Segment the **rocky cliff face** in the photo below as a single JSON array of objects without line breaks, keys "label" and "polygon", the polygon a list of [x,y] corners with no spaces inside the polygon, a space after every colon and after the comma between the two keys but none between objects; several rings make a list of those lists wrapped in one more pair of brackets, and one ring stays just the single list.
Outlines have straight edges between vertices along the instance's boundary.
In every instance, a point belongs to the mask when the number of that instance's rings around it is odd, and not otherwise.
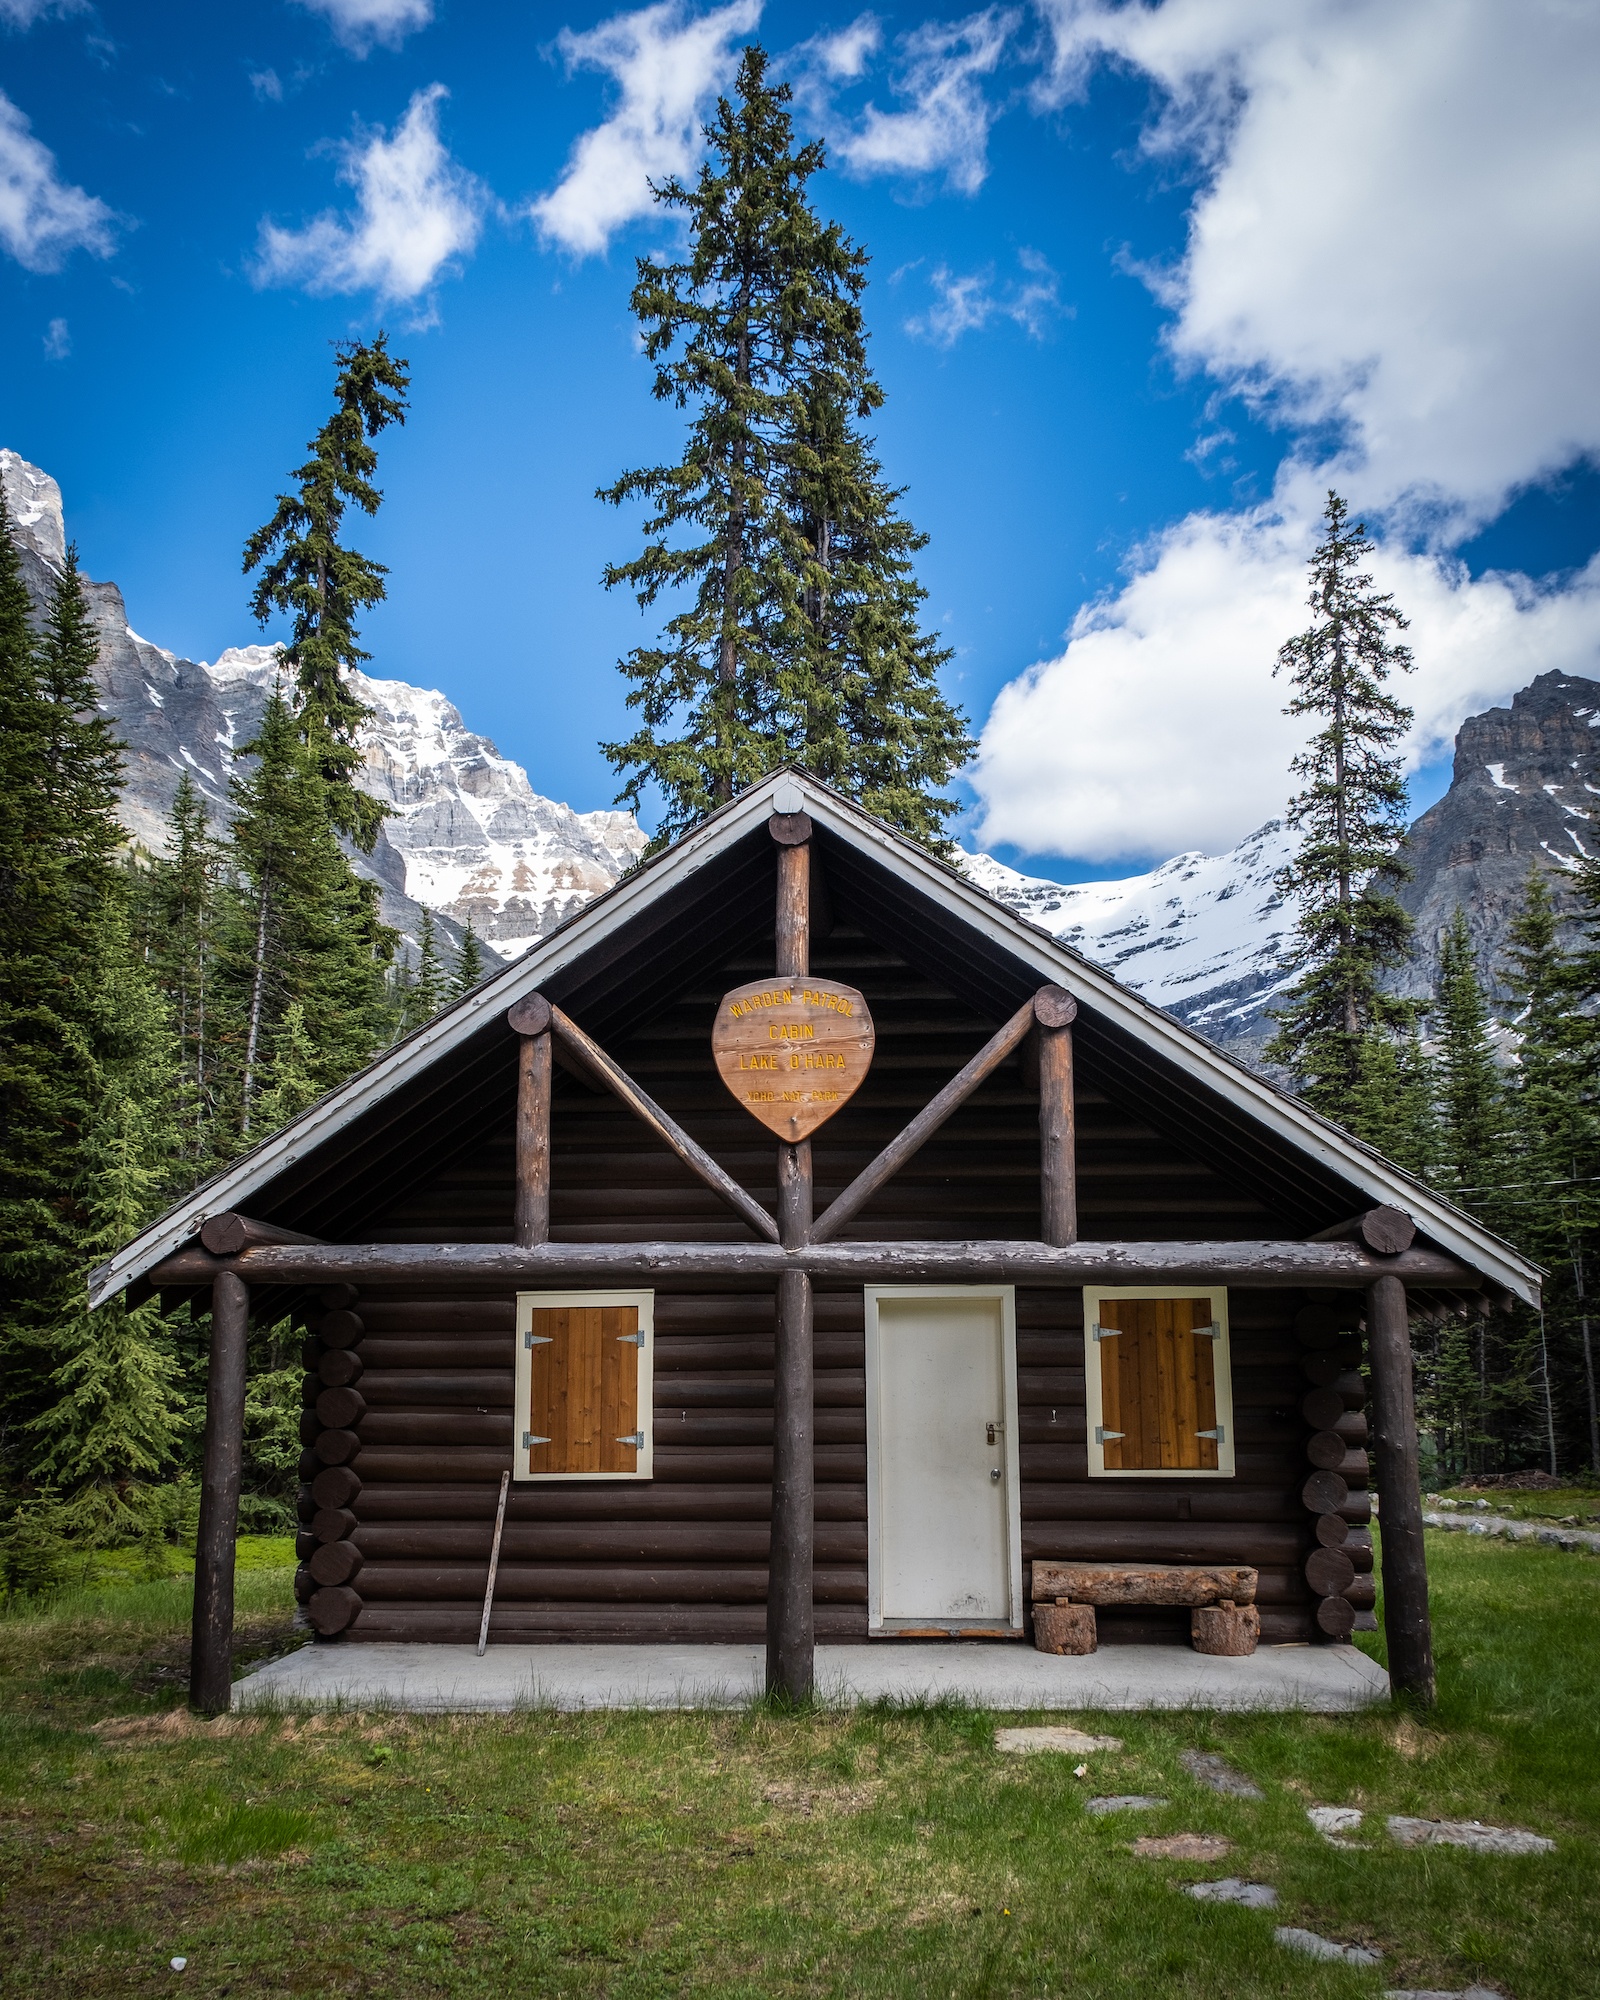
[{"label": "rocky cliff face", "polygon": [[[457,942],[468,917],[493,950],[510,958],[617,879],[647,844],[631,813],[579,813],[535,793],[521,767],[500,755],[491,741],[467,731],[457,710],[440,694],[357,674],[352,686],[375,713],[362,735],[364,762],[357,783],[393,808],[371,857],[351,856],[359,871],[380,883],[384,919],[414,941],[425,905],[441,916],[446,938]],[[159,853],[179,778],[187,768],[218,824],[228,819],[227,784],[236,747],[251,740],[277,675],[274,648],[256,645],[227,650],[213,663],[184,660],[140,637],[129,624],[122,595],[115,584],[86,582],[85,591],[99,638],[102,706],[126,747],[122,819],[134,841]],[[64,555],[65,531],[60,489],[54,480],[10,451],[0,451],[0,475],[30,595],[42,610]]]},{"label": "rocky cliff face", "polygon": [[[1600,849],[1600,834],[1588,814],[1600,798],[1600,682],[1549,672],[1516,695],[1510,705],[1467,718],[1458,734],[1451,787],[1411,828],[1405,855],[1413,874],[1399,895],[1416,922],[1414,950],[1394,985],[1409,996],[1426,997],[1435,991],[1441,943],[1458,907],[1465,909],[1485,987],[1496,1005],[1510,1001],[1503,968],[1507,934],[1534,868],[1546,873],[1560,910],[1575,912],[1571,874],[1579,858]],[[1256,1062],[1274,1027],[1268,1008],[1294,978],[1286,962],[1295,914],[1272,886],[1293,845],[1280,824],[1273,821],[1224,856],[1182,855],[1144,876],[1070,887],[1020,875],[985,856],[967,858],[967,871],[983,887],[1233,1053]]]}]

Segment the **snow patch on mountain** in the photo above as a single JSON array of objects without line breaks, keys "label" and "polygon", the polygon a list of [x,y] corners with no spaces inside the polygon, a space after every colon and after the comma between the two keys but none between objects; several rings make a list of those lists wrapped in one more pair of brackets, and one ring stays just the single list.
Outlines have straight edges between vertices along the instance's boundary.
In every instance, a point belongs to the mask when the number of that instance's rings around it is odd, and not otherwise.
[{"label": "snow patch on mountain", "polygon": [[1185,852],[1147,873],[1118,880],[1065,885],[1023,874],[984,854],[961,857],[970,880],[1155,1003],[1220,1041],[1231,1043],[1258,1020],[1267,1001],[1293,983],[1285,962],[1293,937],[1295,911],[1276,886],[1277,876],[1295,851],[1293,837],[1274,819],[1221,856]]}]

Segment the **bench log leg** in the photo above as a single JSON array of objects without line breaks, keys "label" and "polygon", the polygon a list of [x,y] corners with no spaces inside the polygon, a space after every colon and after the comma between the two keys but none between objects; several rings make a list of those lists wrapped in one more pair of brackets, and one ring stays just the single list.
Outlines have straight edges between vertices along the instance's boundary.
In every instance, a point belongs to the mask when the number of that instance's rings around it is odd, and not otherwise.
[{"label": "bench log leg", "polygon": [[1038,1650],[1057,1655],[1087,1655],[1097,1651],[1097,1627],[1095,1609],[1089,1605],[1059,1602],[1053,1605],[1040,1603],[1033,1607],[1035,1645]]},{"label": "bench log leg", "polygon": [[1193,1608],[1191,1612],[1191,1638],[1193,1649],[1202,1654],[1230,1657],[1251,1656],[1258,1647],[1261,1616],[1254,1605],[1238,1606],[1226,1601],[1218,1605]]}]

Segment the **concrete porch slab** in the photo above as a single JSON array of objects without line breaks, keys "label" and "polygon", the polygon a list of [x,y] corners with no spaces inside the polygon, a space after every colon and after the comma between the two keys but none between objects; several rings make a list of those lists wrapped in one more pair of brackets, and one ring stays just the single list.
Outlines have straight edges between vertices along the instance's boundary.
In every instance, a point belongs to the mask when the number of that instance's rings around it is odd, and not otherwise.
[{"label": "concrete porch slab", "polygon": [[[1026,1646],[957,1641],[820,1645],[816,1657],[817,1694],[824,1706],[843,1707],[866,1701],[954,1698],[992,1710],[1232,1710],[1349,1712],[1388,1698],[1385,1671],[1353,1646],[1268,1647],[1245,1659],[1204,1656],[1176,1646],[1114,1646],[1084,1657],[1046,1655]],[[421,1712],[510,1711],[541,1706],[562,1710],[738,1708],[761,1693],[765,1648],[745,1645],[495,1645],[480,1659],[470,1644],[313,1644],[261,1667],[233,1685],[234,1709],[265,1707],[382,1707]]]}]

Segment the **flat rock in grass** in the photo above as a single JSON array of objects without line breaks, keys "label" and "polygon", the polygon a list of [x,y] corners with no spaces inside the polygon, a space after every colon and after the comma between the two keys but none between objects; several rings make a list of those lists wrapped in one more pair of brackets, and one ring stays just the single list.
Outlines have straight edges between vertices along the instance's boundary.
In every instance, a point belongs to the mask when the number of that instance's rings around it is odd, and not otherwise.
[{"label": "flat rock in grass", "polygon": [[1231,1850],[1232,1842],[1223,1836],[1189,1833],[1181,1833],[1162,1837],[1142,1837],[1132,1843],[1131,1851],[1139,1857],[1197,1861],[1213,1861],[1223,1859]]},{"label": "flat rock in grass", "polygon": [[1342,1945],[1299,1927],[1281,1926],[1274,1930],[1275,1940],[1285,1947],[1315,1959],[1357,1966],[1370,1966],[1381,1962],[1382,1954],[1375,1949],[1356,1945]]},{"label": "flat rock in grass", "polygon": [[1196,1882],[1186,1885],[1184,1892],[1194,1900],[1234,1904],[1249,1908],[1272,1908],[1278,1904],[1278,1890],[1272,1885],[1247,1882],[1237,1878],[1224,1878],[1220,1880]]},{"label": "flat rock in grass", "polygon": [[1475,1985],[1466,1989],[1458,1991],[1439,1989],[1385,1989],[1381,2000],[1504,2000],[1503,1994],[1497,1989]]},{"label": "flat rock in grass", "polygon": [[1389,1816],[1387,1823],[1390,1834],[1399,1844],[1410,1847],[1429,1845],[1451,1846],[1498,1855],[1528,1855],[1554,1851],[1555,1843],[1547,1838],[1525,1830],[1497,1828],[1477,1822],[1436,1821],[1404,1816]]},{"label": "flat rock in grass", "polygon": [[1056,1753],[1078,1755],[1095,1752],[1121,1750],[1123,1741],[1115,1737],[1090,1735],[1067,1726],[1027,1727],[1000,1728],[995,1731],[994,1742],[997,1751],[1010,1754]]},{"label": "flat rock in grass", "polygon": [[1097,1816],[1127,1811],[1142,1811],[1155,1809],[1167,1805],[1167,1799],[1144,1795],[1114,1795],[1089,1798],[1085,1803],[1086,1812]]},{"label": "flat rock in grass", "polygon": [[1363,1844],[1343,1837],[1360,1828],[1363,1818],[1361,1809],[1332,1806],[1314,1806],[1307,1809],[1307,1817],[1313,1826],[1330,1845],[1342,1848],[1357,1848]]},{"label": "flat rock in grass", "polygon": [[1190,1749],[1180,1753],[1180,1762],[1190,1775],[1211,1791],[1226,1796],[1258,1800],[1264,1797],[1262,1790],[1250,1779],[1235,1769],[1218,1753]]}]

